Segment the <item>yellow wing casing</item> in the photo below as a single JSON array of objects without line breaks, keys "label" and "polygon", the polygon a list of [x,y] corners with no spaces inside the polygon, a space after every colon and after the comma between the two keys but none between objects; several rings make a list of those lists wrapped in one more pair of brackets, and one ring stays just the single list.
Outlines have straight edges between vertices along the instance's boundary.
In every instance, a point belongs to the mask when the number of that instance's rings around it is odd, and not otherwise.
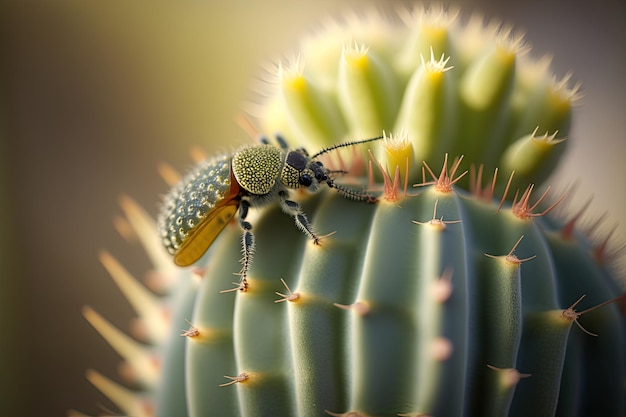
[{"label": "yellow wing casing", "polygon": [[231,178],[231,186],[228,193],[223,199],[219,201],[215,207],[208,212],[206,216],[188,235],[174,254],[174,261],[177,266],[189,266],[196,262],[209,248],[221,232],[236,214],[240,204],[239,194],[240,188],[234,178]]}]

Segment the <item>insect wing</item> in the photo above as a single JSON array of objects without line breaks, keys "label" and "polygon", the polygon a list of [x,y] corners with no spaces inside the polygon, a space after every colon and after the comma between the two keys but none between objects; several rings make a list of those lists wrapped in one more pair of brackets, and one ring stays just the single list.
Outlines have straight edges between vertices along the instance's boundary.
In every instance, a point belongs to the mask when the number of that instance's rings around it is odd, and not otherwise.
[{"label": "insect wing", "polygon": [[240,202],[239,194],[241,190],[233,175],[231,165],[231,158],[227,155],[216,159],[200,163],[181,180],[165,197],[157,222],[158,228],[163,244],[167,250],[174,258],[175,265],[183,266],[191,265],[201,257],[236,212]]},{"label": "insect wing", "polygon": [[234,216],[239,206],[239,201],[234,198],[217,206],[211,210],[203,220],[184,241],[178,250],[174,255],[174,261],[177,266],[189,266],[198,260],[208,249],[217,237]]}]

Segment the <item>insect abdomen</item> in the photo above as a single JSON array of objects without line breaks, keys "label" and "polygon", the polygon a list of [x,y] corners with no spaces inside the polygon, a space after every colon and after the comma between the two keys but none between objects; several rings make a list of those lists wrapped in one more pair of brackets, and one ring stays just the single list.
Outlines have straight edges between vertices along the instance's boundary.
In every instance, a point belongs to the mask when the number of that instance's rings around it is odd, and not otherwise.
[{"label": "insect abdomen", "polygon": [[182,179],[180,183],[171,189],[164,199],[163,205],[158,220],[158,228],[163,244],[170,254],[175,254],[185,240],[207,216],[212,209],[224,198],[231,186],[230,157],[226,156],[221,158],[201,163]]}]

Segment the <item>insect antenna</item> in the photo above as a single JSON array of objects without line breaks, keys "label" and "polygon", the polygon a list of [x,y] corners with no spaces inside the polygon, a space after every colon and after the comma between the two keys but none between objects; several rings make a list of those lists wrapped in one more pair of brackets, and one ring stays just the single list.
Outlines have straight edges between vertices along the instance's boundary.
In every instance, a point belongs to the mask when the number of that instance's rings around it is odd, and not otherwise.
[{"label": "insect antenna", "polygon": [[279,145],[283,150],[287,150],[289,147],[286,141],[282,135],[276,134],[275,137],[276,140]]},{"label": "insect antenna", "polygon": [[348,174],[348,171],[344,170],[329,170],[328,169],[327,174],[331,175],[334,174],[339,174],[343,175],[344,174]]},{"label": "insect antenna", "polygon": [[353,199],[357,201],[361,201],[369,203],[373,203],[377,202],[377,197],[374,196],[364,191],[360,191],[356,190],[337,184],[332,181],[328,181],[328,186],[335,189],[342,195],[345,197]]},{"label": "insect antenna", "polygon": [[384,138],[384,136],[381,136],[373,138],[358,141],[354,141],[339,143],[327,148],[325,148],[310,157],[314,159],[321,155],[340,148],[352,146],[361,144],[375,141],[380,140]]}]

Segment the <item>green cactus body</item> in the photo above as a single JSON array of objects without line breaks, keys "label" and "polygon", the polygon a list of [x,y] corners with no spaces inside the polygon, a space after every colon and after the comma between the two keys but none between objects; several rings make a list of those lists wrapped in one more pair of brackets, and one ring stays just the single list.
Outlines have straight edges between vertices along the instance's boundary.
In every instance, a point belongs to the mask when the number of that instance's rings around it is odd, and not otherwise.
[{"label": "green cactus body", "polygon": [[[160,246],[154,221],[128,198],[122,204],[129,222],[142,238],[160,276],[169,278],[165,297],[148,296],[146,289],[124,291],[148,326],[153,348],[148,349],[116,331],[91,309],[86,316],[143,378],[145,391],[137,394],[91,371],[89,379],[128,415],[169,417],[230,416],[436,416],[624,416],[626,371],[626,323],[617,303],[602,304],[623,297],[623,288],[606,261],[606,245],[595,243],[573,229],[577,215],[569,222],[550,213],[560,199],[531,192],[550,174],[565,147],[554,131],[567,132],[576,91],[548,80],[547,65],[524,57],[520,39],[481,30],[475,18],[461,27],[451,15],[437,9],[407,13],[403,30],[377,19],[355,21],[340,31],[336,26],[303,46],[302,60],[294,68],[282,67],[259,120],[265,131],[282,131],[289,140],[315,151],[345,138],[377,137],[384,130],[398,132],[399,139],[367,144],[368,153],[345,153],[337,167],[351,172],[345,180],[364,184],[363,161],[369,161],[370,192],[381,194],[377,205],[351,201],[329,188],[309,197],[293,193],[319,234],[333,233],[314,246],[276,205],[255,212],[251,221],[257,245],[245,292],[232,278],[241,258],[241,229],[234,223],[226,227],[196,266],[179,270]],[[103,261],[122,288],[135,288],[133,281],[106,256]],[[133,353],[150,352],[160,358],[157,375]],[[166,327],[154,311],[164,303],[170,311]],[[498,169],[498,180],[483,186],[483,173]],[[467,156],[448,163],[447,154]],[[431,174],[430,168],[443,167],[440,175]],[[472,175],[464,176],[465,166],[473,166]],[[581,316],[573,307],[587,307]],[[179,334],[188,319],[189,330]]]}]

